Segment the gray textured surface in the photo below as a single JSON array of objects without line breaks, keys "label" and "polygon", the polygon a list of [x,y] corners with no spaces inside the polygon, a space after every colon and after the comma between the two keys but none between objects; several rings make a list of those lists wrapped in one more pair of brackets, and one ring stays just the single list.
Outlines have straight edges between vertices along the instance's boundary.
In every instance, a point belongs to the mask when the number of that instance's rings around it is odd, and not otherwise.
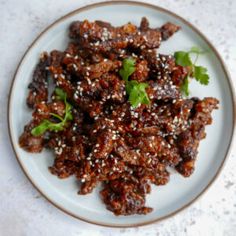
[{"label": "gray textured surface", "polygon": [[[203,197],[187,209],[177,215],[162,222],[145,227],[129,229],[112,229],[95,226],[82,222],[64,214],[49,203],[34,189],[21,170],[15,158],[9,142],[7,126],[7,100],[12,77],[18,63],[24,52],[36,36],[48,25],[61,16],[83,5],[98,1],[86,0],[75,1],[71,0],[46,0],[42,1],[12,0],[0,0],[0,94],[0,174],[1,178],[0,185],[0,235],[13,236],[36,236],[41,235],[48,236],[55,235],[59,236],[66,235],[113,235],[140,235],[144,236],[159,235],[167,236],[172,235],[190,236],[201,235],[214,235],[234,236],[236,231],[236,164],[235,155],[236,149],[234,148],[219,178]],[[236,74],[236,1],[232,0],[201,0],[192,1],[186,0],[149,0],[148,2],[162,6],[177,13],[197,26],[213,43],[223,57],[233,78]]]}]

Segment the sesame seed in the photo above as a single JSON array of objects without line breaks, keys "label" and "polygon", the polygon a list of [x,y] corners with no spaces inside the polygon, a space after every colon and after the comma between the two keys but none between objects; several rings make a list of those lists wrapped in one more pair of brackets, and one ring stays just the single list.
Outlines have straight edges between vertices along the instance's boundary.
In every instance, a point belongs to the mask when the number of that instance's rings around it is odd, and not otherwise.
[{"label": "sesame seed", "polygon": [[63,151],[63,150],[64,149],[60,148],[55,151],[55,152],[57,155],[61,155]]}]

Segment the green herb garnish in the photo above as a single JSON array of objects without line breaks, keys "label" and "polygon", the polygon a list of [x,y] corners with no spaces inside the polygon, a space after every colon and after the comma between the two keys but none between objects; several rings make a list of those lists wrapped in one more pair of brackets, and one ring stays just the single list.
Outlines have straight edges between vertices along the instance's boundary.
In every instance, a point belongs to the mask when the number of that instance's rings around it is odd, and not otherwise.
[{"label": "green herb garnish", "polygon": [[62,131],[67,123],[69,121],[73,119],[72,113],[71,111],[72,107],[67,101],[67,94],[61,89],[57,88],[56,87],[55,92],[57,99],[62,100],[64,101],[65,105],[65,113],[64,117],[62,117],[54,113],[50,113],[50,115],[61,121],[57,123],[52,122],[49,120],[44,120],[37,126],[32,129],[31,132],[32,135],[37,136],[41,135],[47,131],[47,130],[52,131]]},{"label": "green herb garnish", "polygon": [[[186,67],[186,66],[190,67],[189,73],[188,74],[185,78],[181,86],[181,92],[187,96],[189,95],[189,77],[195,78],[200,84],[204,85],[208,85],[209,81],[209,76],[207,73],[207,68],[206,68],[202,66],[197,66],[196,63],[199,56],[199,55],[205,53],[198,48],[197,46],[193,47],[188,51],[187,52],[183,51],[178,51],[174,53],[175,61],[176,59],[176,64],[179,65]],[[195,54],[196,56],[194,62],[192,61],[190,56],[191,54]]]},{"label": "green herb garnish", "polygon": [[136,108],[139,104],[148,104],[151,102],[150,101],[145,89],[149,86],[148,85],[147,83],[140,83],[135,80],[130,80],[129,82],[129,76],[133,74],[135,70],[135,60],[131,58],[126,58],[128,59],[124,59],[122,63],[122,67],[119,71],[119,73],[123,80],[125,80],[126,86],[126,91],[129,96],[129,102],[131,103],[132,107]]}]

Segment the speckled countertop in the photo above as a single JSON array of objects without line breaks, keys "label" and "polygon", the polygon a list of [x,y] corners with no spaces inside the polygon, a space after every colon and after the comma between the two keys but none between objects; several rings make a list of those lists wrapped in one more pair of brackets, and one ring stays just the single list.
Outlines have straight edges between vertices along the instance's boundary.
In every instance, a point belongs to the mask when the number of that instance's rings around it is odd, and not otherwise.
[{"label": "speckled countertop", "polygon": [[[61,16],[83,5],[98,1],[92,0],[46,0],[42,1],[32,0],[0,0],[0,117],[0,174],[1,178],[0,185],[0,236],[42,236],[87,235],[99,236],[103,235],[142,236],[153,235],[170,236],[174,235],[181,236],[204,235],[211,236],[236,236],[236,145],[233,150],[219,178],[202,198],[179,214],[162,222],[140,228],[120,229],[105,228],[91,225],[75,219],[63,213],[46,201],[32,186],[21,170],[12,151],[8,136],[7,121],[7,103],[9,90],[12,78],[17,65],[24,52],[36,36],[47,26]],[[233,78],[235,86],[236,66],[236,0],[230,0],[161,0],[149,0],[145,1],[156,4],[173,11],[190,21],[202,31],[213,43],[223,57]]]}]

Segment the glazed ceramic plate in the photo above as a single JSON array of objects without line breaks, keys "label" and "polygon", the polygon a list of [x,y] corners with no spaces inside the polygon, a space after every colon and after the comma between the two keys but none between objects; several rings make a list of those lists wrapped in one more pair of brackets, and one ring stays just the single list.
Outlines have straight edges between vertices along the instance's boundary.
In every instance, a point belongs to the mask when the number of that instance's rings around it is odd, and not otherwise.
[{"label": "glazed ceramic plate", "polygon": [[[141,3],[113,2],[95,4],[77,10],[63,17],[47,28],[33,43],[24,56],[16,72],[11,91],[9,103],[9,127],[12,144],[19,162],[26,175],[37,189],[53,204],[65,212],[77,218],[96,224],[117,227],[127,227],[148,224],[172,215],[189,205],[205,191],[217,176],[227,156],[232,139],[234,127],[234,117],[233,94],[229,77],[219,55],[206,38],[195,28],[185,20],[174,14],[158,7]],[[168,54],[180,50],[186,50],[195,45],[209,52],[199,58],[199,64],[207,67],[210,75],[210,85],[204,86],[192,82],[190,88],[192,96],[196,96],[201,98],[209,96],[216,97],[220,102],[220,109],[213,112],[213,124],[206,128],[207,138],[201,142],[195,172],[191,177],[185,178],[176,173],[172,174],[168,185],[159,187],[153,185],[152,192],[147,197],[147,205],[154,208],[153,212],[147,215],[119,216],[114,216],[112,212],[108,211],[99,196],[99,188],[95,189],[92,194],[84,196],[78,194],[78,183],[74,177],[62,180],[49,173],[48,168],[53,162],[53,154],[47,151],[37,154],[30,154],[21,149],[18,144],[18,138],[23,131],[23,127],[31,118],[31,112],[26,106],[27,87],[31,79],[34,68],[41,52],[55,49],[64,50],[68,42],[68,27],[72,21],[88,19],[92,21],[97,19],[110,22],[116,26],[131,22],[138,25],[143,15],[148,18],[152,27],[157,27],[168,21],[181,26],[182,30],[161,45],[160,52]]]}]

